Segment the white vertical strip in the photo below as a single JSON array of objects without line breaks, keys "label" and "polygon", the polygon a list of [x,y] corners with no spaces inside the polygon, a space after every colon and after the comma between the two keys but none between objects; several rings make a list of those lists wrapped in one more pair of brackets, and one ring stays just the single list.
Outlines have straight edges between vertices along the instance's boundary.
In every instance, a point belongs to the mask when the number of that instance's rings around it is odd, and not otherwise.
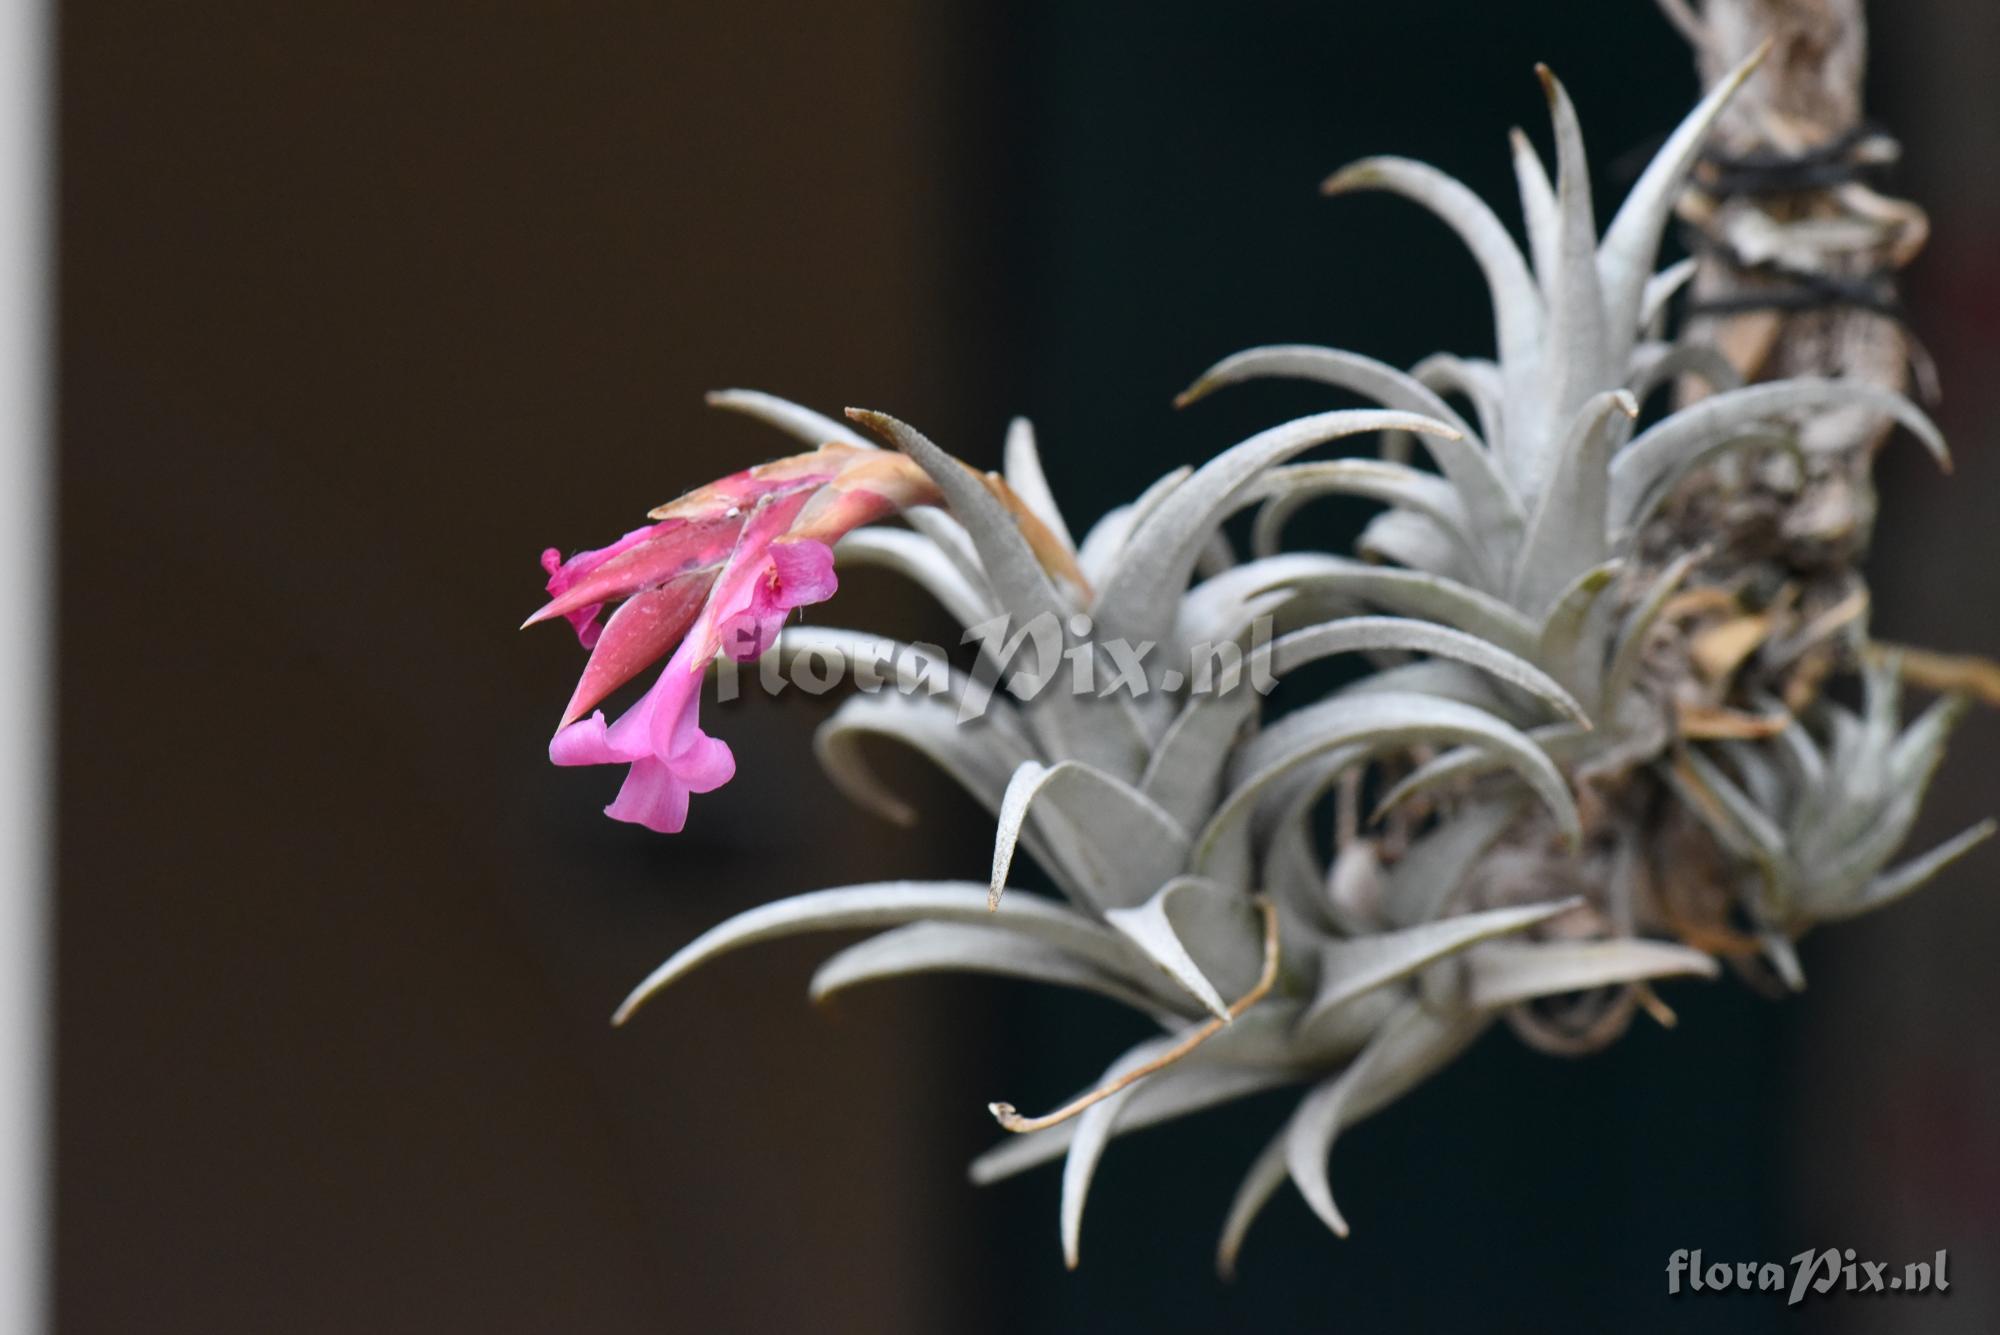
[{"label": "white vertical strip", "polygon": [[55,575],[49,480],[52,373],[52,150],[53,22],[43,0],[0,0],[0,1330],[31,1335],[47,1326],[49,1209],[48,1168],[53,973],[49,945],[49,874],[52,825],[49,666],[53,648],[51,588]]}]

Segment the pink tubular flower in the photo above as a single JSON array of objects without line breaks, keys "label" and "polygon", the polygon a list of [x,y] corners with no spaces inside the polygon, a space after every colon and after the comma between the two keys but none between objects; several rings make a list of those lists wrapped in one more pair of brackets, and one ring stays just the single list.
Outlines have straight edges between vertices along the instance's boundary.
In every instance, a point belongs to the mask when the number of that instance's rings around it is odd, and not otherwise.
[{"label": "pink tubular flower", "polygon": [[[553,549],[542,556],[551,600],[528,621],[567,617],[591,655],[549,748],[552,763],[565,766],[623,763],[631,768],[607,815],[671,834],[684,827],[690,794],[709,792],[734,776],[734,758],[726,744],[699,729],[698,710],[702,676],[718,651],[746,661],[769,649],[790,610],[825,600],[836,590],[831,543],[860,525],[939,498],[931,481],[904,456],[838,443],[724,478],[652,512],[653,523],[605,547],[561,561]],[[585,712],[671,650],[671,657],[655,685],[615,723]]]}]

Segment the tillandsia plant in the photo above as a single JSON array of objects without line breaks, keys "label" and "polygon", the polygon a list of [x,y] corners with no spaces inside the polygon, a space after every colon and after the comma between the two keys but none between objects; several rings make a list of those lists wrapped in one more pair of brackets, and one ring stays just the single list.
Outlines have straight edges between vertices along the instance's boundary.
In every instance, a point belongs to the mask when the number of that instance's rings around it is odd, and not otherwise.
[{"label": "tillandsia plant", "polygon": [[[1073,1266],[1092,1173],[1112,1136],[1277,1086],[1305,1090],[1283,1129],[1249,1164],[1218,1249],[1227,1271],[1259,1209],[1288,1178],[1331,1229],[1346,1232],[1326,1177],[1335,1138],[1449,1061],[1500,1018],[1541,1047],[1584,1052],[1611,1040],[1640,1009],[1672,1023],[1654,980],[1716,974],[1719,959],[1797,983],[1792,940],[1814,922],[1861,913],[1905,893],[1992,831],[1987,824],[1891,871],[1960,703],[1949,698],[1898,732],[1896,658],[1872,659],[1862,715],[1819,698],[1823,678],[1865,659],[1865,598],[1800,611],[1720,529],[1692,542],[1667,521],[1690,479],[1724,456],[1803,467],[1802,415],[1840,407],[1894,418],[1947,463],[1936,428],[1900,395],[1836,378],[1745,386],[1718,352],[1661,333],[1687,264],[1654,271],[1662,234],[1711,124],[1756,62],[1725,77],[1671,136],[1600,237],[1575,109],[1545,70],[1558,167],[1552,181],[1522,135],[1513,140],[1530,254],[1471,192],[1430,167],[1374,158],[1333,175],[1327,193],[1389,189],[1435,211],[1473,251],[1492,293],[1497,359],[1433,356],[1406,372],[1352,353],[1294,345],[1245,351],[1202,375],[1181,401],[1262,376],[1306,378],[1374,399],[1381,409],[1329,411],[1282,424],[1156,482],[1076,539],[1051,494],[1027,423],[1011,428],[1000,474],[976,472],[894,417],[852,409],[839,421],[760,393],[725,391],[710,402],[764,420],[809,448],[689,493],[607,548],[544,561],[551,600],[531,621],[566,616],[592,654],[549,749],[557,765],[627,764],[610,816],[670,832],[735,769],[730,749],[698,726],[697,703],[712,664],[817,654],[905,666],[893,691],[874,676],[821,726],[817,750],[836,787],[890,821],[913,816],[866,768],[860,742],[885,737],[924,753],[989,809],[998,827],[986,880],[882,883],[821,890],[752,909],[692,941],[640,984],[617,1013],[621,1022],[690,969],[736,948],[799,931],[878,929],[823,964],[812,994],[938,969],[1001,974],[1109,995],[1159,1026],[1068,1104],[1039,1117],[991,1104],[1008,1137],[972,1166],[979,1182],[1062,1158],[1061,1241]],[[784,624],[792,611],[831,597],[842,565],[883,565],[914,579],[966,628],[967,662],[858,631]],[[1281,548],[1285,522],[1304,502],[1335,493],[1382,502],[1354,557]],[[1364,654],[1370,673],[1281,713],[1266,692],[1306,664]],[[588,711],[664,657],[657,680],[615,723]],[[1381,458],[1299,461],[1319,446],[1369,435],[1383,439]],[[1018,848],[1041,867],[1056,895],[1008,888]],[[1646,405],[1678,383],[1683,403],[1641,427]],[[1250,509],[1249,552],[1236,552],[1227,521]]]}]

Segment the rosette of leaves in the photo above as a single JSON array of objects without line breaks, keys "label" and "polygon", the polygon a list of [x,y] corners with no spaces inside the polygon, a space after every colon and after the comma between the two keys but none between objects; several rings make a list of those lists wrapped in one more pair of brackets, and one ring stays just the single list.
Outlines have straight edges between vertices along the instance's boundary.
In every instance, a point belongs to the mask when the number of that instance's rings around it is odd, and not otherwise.
[{"label": "rosette of leaves", "polygon": [[[892,821],[912,816],[865,765],[862,742],[883,737],[927,755],[994,813],[997,829],[990,880],[880,883],[819,891],[755,908],[709,931],[665,962],[625,1002],[620,1019],[697,965],[745,945],[807,930],[886,929],[828,959],[811,984],[817,998],[866,981],[949,969],[998,974],[1106,994],[1154,1019],[1162,1033],[1114,1060],[1099,1083],[1047,1118],[993,1106],[1012,1136],[973,1166],[981,1182],[1062,1157],[1061,1235],[1067,1260],[1076,1263],[1083,1207],[1095,1165],[1112,1136],[1274,1086],[1313,1083],[1281,1138],[1283,1153],[1251,1174],[1223,1239],[1227,1266],[1258,1206],[1288,1174],[1332,1228],[1345,1232],[1325,1177],[1338,1131],[1388,1102],[1456,1054],[1505,1008],[1528,998],[1635,979],[1713,971],[1707,956],[1672,944],[1538,939],[1576,904],[1562,897],[1476,912],[1455,891],[1515,800],[1423,836],[1381,881],[1379,911],[1354,909],[1309,847],[1275,848],[1267,812],[1277,795],[1316,790],[1378,754],[1427,745],[1489,756],[1570,838],[1580,825],[1560,770],[1528,733],[1480,705],[1424,689],[1420,679],[1370,683],[1271,719],[1255,686],[1339,652],[1398,653],[1466,669],[1543,719],[1588,720],[1570,693],[1540,668],[1486,639],[1415,617],[1301,615],[1305,602],[1229,552],[1223,521],[1282,483],[1288,459],[1346,435],[1395,429],[1444,438],[1455,428],[1403,411],[1322,413],[1260,433],[1195,470],[1178,469],[1075,541],[1049,494],[1029,428],[1017,422],[1006,445],[1005,488],[990,487],[910,427],[880,414],[850,412],[927,470],[949,509],[910,511],[911,528],[864,527],[836,546],[837,561],[886,565],[916,580],[977,636],[983,654],[969,671],[946,666],[928,690],[855,694],[823,724],[817,750],[845,793]],[[761,394],[714,396],[809,441],[867,442],[843,424]],[[770,652],[780,657],[822,649],[908,661],[873,635],[824,627],[790,627]],[[1131,661],[1142,644],[1145,688],[1076,690],[1078,660]],[[1053,558],[1031,551],[1000,493],[1017,496],[1064,549]],[[1017,847],[1026,849],[1057,889],[1059,898],[1006,887]],[[1201,657],[1226,644],[1243,656],[1242,672],[1202,689]],[[1060,626],[1060,636],[991,634],[996,618],[1009,627]]]},{"label": "rosette of leaves", "polygon": [[[1467,188],[1430,166],[1397,158],[1364,159],[1329,178],[1326,193],[1387,190],[1426,206],[1466,244],[1483,273],[1495,313],[1495,359],[1433,355],[1407,373],[1354,353],[1303,345],[1250,349],[1213,366],[1181,397],[1184,404],[1225,386],[1267,376],[1312,380],[1448,423],[1458,436],[1418,438],[1436,471],[1413,467],[1406,439],[1387,458],[1295,465],[1273,478],[1253,535],[1259,552],[1275,552],[1284,523],[1314,494],[1360,495],[1386,505],[1360,536],[1360,561],[1320,553],[1284,557],[1280,585],[1325,614],[1374,608],[1431,619],[1481,637],[1547,672],[1590,709],[1596,728],[1564,720],[1530,726],[1514,699],[1449,667],[1421,667],[1430,690],[1478,693],[1486,707],[1527,727],[1577,785],[1588,836],[1582,849],[1562,848],[1543,814],[1531,811],[1495,845],[1490,888],[1567,884],[1588,895],[1605,936],[1666,927],[1646,886],[1658,860],[1651,835],[1665,754],[1683,740],[1734,738],[1751,748],[1789,723],[1782,707],[1748,710],[1743,669],[1776,621],[1741,609],[1732,590],[1707,585],[1710,534],[1662,535],[1648,524],[1691,473],[1732,453],[1794,454],[1813,445],[1791,427],[1797,415],[1839,409],[1878,413],[1904,424],[1947,466],[1944,443],[1930,420],[1905,398],[1863,383],[1808,377],[1746,387],[1715,350],[1661,337],[1669,300],[1692,273],[1692,261],[1654,270],[1663,229],[1710,126],[1762,55],[1726,76],[1667,139],[1600,236],[1595,224],[1581,124],[1563,86],[1543,68],[1558,164],[1554,182],[1518,130],[1512,144],[1528,244],[1525,256],[1494,213]],[[1420,800],[1445,819],[1489,789],[1490,759],[1460,747],[1416,760],[1383,797],[1385,811]],[[1607,993],[1563,1023],[1546,1022],[1547,1006],[1511,1016],[1526,1037],[1554,1050],[1585,1050],[1611,1038],[1645,992]],[[1642,425],[1642,406],[1668,385],[1691,378],[1707,382],[1708,396]],[[1865,594],[1805,629],[1808,639],[1838,636],[1865,607]],[[1690,607],[1727,610],[1705,639],[1682,632]],[[1792,644],[1787,662],[1803,662],[1813,644]]]},{"label": "rosette of leaves", "polygon": [[1995,832],[1994,820],[1984,820],[1934,848],[1892,868],[1888,864],[1909,837],[1951,731],[1968,704],[1964,695],[1945,695],[1907,728],[1899,727],[1899,665],[1894,655],[1883,655],[1864,671],[1864,708],[1857,713],[1829,700],[1818,701],[1809,720],[1794,720],[1765,747],[1729,740],[1685,749],[1676,759],[1672,781],[1721,850],[1757,946],[1787,987],[1800,988],[1805,980],[1791,943],[1816,923],[1848,919],[1887,906],[1926,883]]}]

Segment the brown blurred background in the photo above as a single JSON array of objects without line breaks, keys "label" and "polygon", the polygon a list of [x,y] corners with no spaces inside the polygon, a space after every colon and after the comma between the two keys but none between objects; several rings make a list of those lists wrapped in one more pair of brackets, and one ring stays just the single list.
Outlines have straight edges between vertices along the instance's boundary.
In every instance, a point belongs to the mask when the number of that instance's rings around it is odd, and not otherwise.
[{"label": "brown blurred background", "polygon": [[[1984,851],[1909,905],[1807,942],[1810,993],[1776,1008],[1722,986],[1592,1068],[1492,1045],[1346,1146],[1335,1165],[1357,1239],[1336,1245],[1292,1202],[1259,1228],[1236,1290],[1207,1278],[1213,1230],[1272,1107],[1120,1146],[1094,1195],[1082,1276],[1060,1273],[1052,1171],[982,1194],[963,1182],[991,1097],[1057,1095],[1097,1069],[1126,1022],[1007,987],[915,982],[806,1007],[811,941],[739,956],[697,976],[624,1033],[604,1021],[631,982],[698,930],[756,901],[849,879],[979,873],[988,833],[969,804],[910,766],[929,818],[912,837],[845,809],[814,775],[808,703],[749,700],[721,720],[742,769],[672,840],[602,819],[612,776],[547,768],[541,750],[578,660],[565,634],[512,631],[538,598],[537,551],[607,540],[658,500],[781,449],[779,439],[701,408],[703,389],[749,383],[823,407],[888,407],[975,461],[993,460],[1008,412],[1037,417],[1056,486],[1082,519],[1271,418],[1273,399],[1175,418],[1166,402],[1194,370],[1237,345],[1312,338],[1407,362],[1441,345],[1483,351],[1485,311],[1443,232],[1379,202],[1321,203],[1318,176],[1363,151],[1412,152],[1503,195],[1505,124],[1541,125],[1530,61],[1563,71],[1603,164],[1665,129],[1696,92],[1685,52],[1645,0],[1517,5],[740,4],[81,4],[61,9],[61,805],[57,1319],[62,1332],[1281,1330],[1516,1327],[1796,1329],[1769,1300],[1669,1305],[1661,1270],[1673,1246],[1775,1260],[1809,1246],[1955,1258],[1949,1299],[1826,1303],[1813,1329],[2000,1330],[2000,1066],[1993,1037],[1996,854]],[[1940,480],[1910,448],[1885,457],[1876,628],[1886,636],[1996,655],[2000,272],[1997,263],[2000,17],[1987,0],[1879,6],[1875,109],[1910,145],[1900,189],[1932,208],[1936,240],[1913,274],[1914,323],[1942,366],[1959,475]],[[1964,727],[1925,828],[1931,841],[2000,806],[1992,715]],[[889,582],[853,578],[835,621],[936,633],[934,615]]]}]

